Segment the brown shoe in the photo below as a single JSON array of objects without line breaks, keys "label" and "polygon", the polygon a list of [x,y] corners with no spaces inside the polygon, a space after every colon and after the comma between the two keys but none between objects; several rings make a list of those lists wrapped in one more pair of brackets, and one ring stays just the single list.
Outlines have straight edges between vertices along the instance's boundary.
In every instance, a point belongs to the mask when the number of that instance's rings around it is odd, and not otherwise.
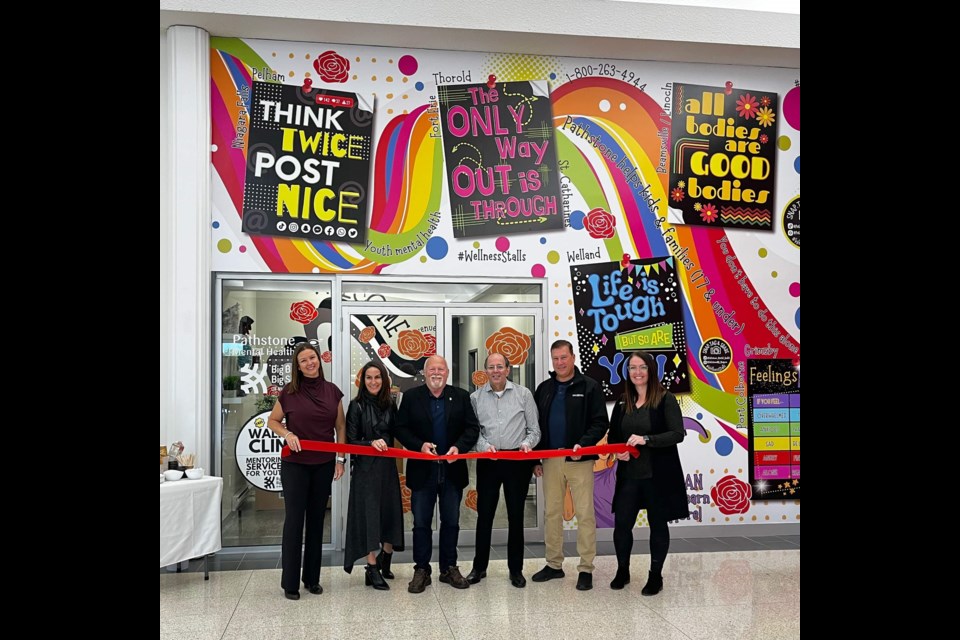
[{"label": "brown shoe", "polygon": [[449,584],[455,588],[460,589],[467,589],[470,585],[469,581],[462,575],[456,565],[451,565],[445,572],[441,573],[439,580],[441,582]]},{"label": "brown shoe", "polygon": [[413,579],[411,581],[408,586],[408,592],[413,593],[422,593],[425,589],[426,586],[430,585],[432,581],[430,575],[426,569],[416,567]]}]

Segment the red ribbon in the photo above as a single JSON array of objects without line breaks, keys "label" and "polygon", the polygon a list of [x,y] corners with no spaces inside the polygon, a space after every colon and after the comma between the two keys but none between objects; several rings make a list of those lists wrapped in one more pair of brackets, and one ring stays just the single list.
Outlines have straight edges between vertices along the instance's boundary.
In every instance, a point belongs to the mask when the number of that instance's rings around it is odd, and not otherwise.
[{"label": "red ribbon", "polygon": [[[436,455],[399,448],[389,448],[385,451],[380,451],[370,446],[355,445],[307,440],[301,440],[300,444],[303,451],[312,451],[374,456],[378,457],[401,458],[436,461],[448,461],[464,459],[536,460],[549,458],[630,453],[634,458],[640,455],[636,447],[622,443],[583,447],[574,452],[570,449],[537,450],[526,453],[519,451],[474,452],[451,455]],[[292,453],[286,444],[281,451],[281,457],[287,457]]]}]

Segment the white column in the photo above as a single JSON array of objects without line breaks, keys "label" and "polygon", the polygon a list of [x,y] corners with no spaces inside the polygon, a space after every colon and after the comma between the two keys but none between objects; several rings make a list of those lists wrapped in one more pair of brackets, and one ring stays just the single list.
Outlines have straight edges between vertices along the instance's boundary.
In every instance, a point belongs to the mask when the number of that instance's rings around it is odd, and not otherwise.
[{"label": "white column", "polygon": [[175,26],[168,29],[165,44],[161,41],[161,54],[166,53],[166,76],[161,72],[161,110],[166,109],[166,118],[161,114],[161,240],[160,244],[161,354],[161,396],[160,433],[164,445],[181,439],[187,451],[198,453],[198,464],[211,471],[211,358],[210,335],[211,320],[210,227],[210,85],[208,33],[195,27]]}]

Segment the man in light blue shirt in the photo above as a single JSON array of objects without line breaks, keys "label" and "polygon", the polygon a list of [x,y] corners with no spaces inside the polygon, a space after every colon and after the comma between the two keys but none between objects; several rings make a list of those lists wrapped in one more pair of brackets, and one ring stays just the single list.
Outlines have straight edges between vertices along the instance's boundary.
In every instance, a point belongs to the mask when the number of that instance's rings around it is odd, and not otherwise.
[{"label": "man in light blue shirt", "polygon": [[[511,584],[521,589],[527,584],[522,572],[524,546],[523,527],[524,507],[532,476],[533,461],[479,459],[476,466],[477,476],[477,508],[478,516],[475,557],[472,570],[466,580],[475,585],[485,577],[489,560],[492,527],[502,485],[508,514],[508,566]],[[479,420],[481,431],[476,447],[477,452],[518,451],[529,452],[541,440],[537,408],[532,394],[527,388],[514,384],[506,378],[511,368],[508,359],[501,353],[490,353],[484,364],[489,381],[471,395],[471,402]]]}]

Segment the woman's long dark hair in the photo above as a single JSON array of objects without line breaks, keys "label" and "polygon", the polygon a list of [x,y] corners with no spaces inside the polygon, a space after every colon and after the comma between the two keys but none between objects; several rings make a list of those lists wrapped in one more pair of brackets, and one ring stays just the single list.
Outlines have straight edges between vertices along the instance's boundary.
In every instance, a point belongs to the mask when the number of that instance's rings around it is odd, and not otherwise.
[{"label": "woman's long dark hair", "polygon": [[629,378],[629,371],[630,361],[635,358],[641,359],[648,368],[648,377],[645,402],[643,407],[652,408],[658,408],[666,394],[666,390],[660,383],[657,366],[652,355],[644,351],[637,351],[629,354],[627,358],[628,376],[625,385],[623,400],[625,404],[626,413],[632,413],[636,410],[635,406],[639,396],[635,386]]},{"label": "woman's long dark hair", "polygon": [[298,363],[298,357],[303,351],[312,350],[316,353],[320,365],[318,368],[320,380],[325,380],[320,352],[316,346],[307,341],[299,343],[295,349],[293,355],[293,361],[291,382],[286,387],[286,391],[291,394],[299,393],[301,382],[304,377]]},{"label": "woman's long dark hair", "polygon": [[[368,400],[376,403],[381,410],[385,410],[391,405],[393,401],[390,389],[390,378],[384,366],[380,363],[370,361],[364,365],[359,374],[360,385],[355,398],[357,401]],[[377,395],[373,396],[366,388],[365,379],[366,372],[372,368],[378,370],[381,376],[381,388]]]}]

